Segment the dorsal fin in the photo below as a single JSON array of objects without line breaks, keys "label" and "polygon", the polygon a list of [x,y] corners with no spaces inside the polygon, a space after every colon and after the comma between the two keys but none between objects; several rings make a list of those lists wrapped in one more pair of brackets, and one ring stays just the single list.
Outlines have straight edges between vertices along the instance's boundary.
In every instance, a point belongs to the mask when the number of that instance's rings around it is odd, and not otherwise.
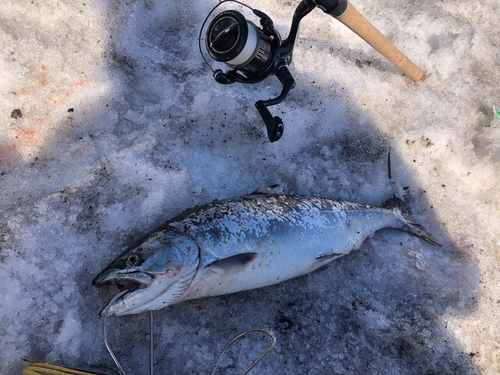
[{"label": "dorsal fin", "polygon": [[253,195],[282,195],[284,194],[284,190],[278,183],[274,185],[263,187],[261,187],[252,193],[250,194]]}]

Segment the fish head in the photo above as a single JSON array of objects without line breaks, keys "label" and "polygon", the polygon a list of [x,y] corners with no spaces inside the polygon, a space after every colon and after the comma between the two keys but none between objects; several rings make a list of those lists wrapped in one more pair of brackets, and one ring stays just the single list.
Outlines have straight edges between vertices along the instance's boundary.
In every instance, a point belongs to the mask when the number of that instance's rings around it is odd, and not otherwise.
[{"label": "fish head", "polygon": [[184,234],[163,230],[153,234],[137,246],[133,247],[121,255],[96,276],[92,283],[95,287],[101,287],[107,285],[115,285],[121,290],[129,290],[126,294],[119,298],[108,310],[109,316],[135,314],[145,311],[159,309],[174,303],[184,292],[189,286],[196,273],[199,262],[199,249],[194,240]]}]

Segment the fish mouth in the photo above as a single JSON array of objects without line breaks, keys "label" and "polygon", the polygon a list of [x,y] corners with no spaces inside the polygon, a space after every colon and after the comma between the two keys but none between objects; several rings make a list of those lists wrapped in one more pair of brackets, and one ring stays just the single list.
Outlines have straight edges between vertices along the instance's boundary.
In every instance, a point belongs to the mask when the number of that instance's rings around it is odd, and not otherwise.
[{"label": "fish mouth", "polygon": [[[109,274],[109,272],[102,272],[104,273],[99,275],[91,282],[94,286],[99,288],[104,287],[114,287],[118,288],[120,292],[128,291],[115,300],[114,306],[106,306],[100,311],[99,315],[102,316],[108,308],[111,310],[116,307],[116,303],[123,303],[124,300],[135,294],[137,291],[146,289],[147,287],[151,285],[155,277],[149,274],[141,272],[136,272],[123,274],[115,273]],[[116,314],[110,311],[109,316],[115,316]]]},{"label": "fish mouth", "polygon": [[147,288],[151,284],[154,279],[154,276],[147,273],[141,272],[132,272],[134,273],[119,274],[99,275],[92,281],[92,285],[99,288],[106,286],[113,286],[117,287],[120,291],[127,290],[131,292],[141,289]]}]

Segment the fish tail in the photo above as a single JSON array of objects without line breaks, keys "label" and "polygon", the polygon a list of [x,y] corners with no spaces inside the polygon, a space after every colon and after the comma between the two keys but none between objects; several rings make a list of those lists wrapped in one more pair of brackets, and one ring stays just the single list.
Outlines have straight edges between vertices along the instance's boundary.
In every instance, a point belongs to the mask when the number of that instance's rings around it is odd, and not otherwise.
[{"label": "fish tail", "polygon": [[406,232],[407,232],[420,238],[434,245],[438,246],[442,246],[421,224],[417,223],[411,214],[410,208],[408,206],[404,201],[398,198],[394,197],[386,201],[382,206],[383,208],[390,209],[397,214],[400,218],[402,223],[402,227],[396,228]]}]

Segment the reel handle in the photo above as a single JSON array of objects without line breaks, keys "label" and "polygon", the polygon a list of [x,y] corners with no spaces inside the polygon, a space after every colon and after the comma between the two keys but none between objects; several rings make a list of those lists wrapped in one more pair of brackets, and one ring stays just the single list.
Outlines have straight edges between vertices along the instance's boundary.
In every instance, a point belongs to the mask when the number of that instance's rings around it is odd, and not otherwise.
[{"label": "reel handle", "polygon": [[272,143],[280,139],[284,131],[284,125],[282,119],[277,116],[273,117],[267,107],[278,104],[283,102],[295,85],[295,81],[286,64],[282,64],[277,70],[275,74],[283,86],[281,94],[278,97],[264,101],[260,100],[255,103],[255,105],[266,125],[268,136],[271,143]]},{"label": "reel handle", "polygon": [[426,76],[425,72],[417,66],[411,61],[396,47],[376,28],[362,15],[356,10],[348,0],[344,0],[348,3],[345,11],[340,15],[331,15],[341,22],[354,32],[374,48],[408,76],[414,82],[425,80]]},{"label": "reel handle", "polygon": [[280,117],[276,116],[273,117],[267,107],[264,101],[260,100],[255,103],[255,106],[259,112],[266,126],[269,140],[272,143],[280,139],[283,134],[284,130],[284,125],[282,120]]}]

